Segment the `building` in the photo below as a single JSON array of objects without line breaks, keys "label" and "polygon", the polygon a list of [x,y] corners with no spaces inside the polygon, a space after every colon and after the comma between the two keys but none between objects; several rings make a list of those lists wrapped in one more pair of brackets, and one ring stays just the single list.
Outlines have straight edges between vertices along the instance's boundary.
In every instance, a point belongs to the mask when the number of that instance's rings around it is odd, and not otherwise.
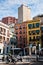
[{"label": "building", "polygon": [[42,15],[38,15],[34,17],[33,16],[33,20],[40,19],[40,24],[41,36],[41,47],[43,47],[43,13]]},{"label": "building", "polygon": [[41,24],[40,30],[41,28],[41,47],[43,47],[43,21]]},{"label": "building", "polygon": [[14,27],[18,20],[19,19],[17,19],[14,17],[9,16],[7,17],[2,18],[2,22],[8,25],[10,30],[11,33],[12,31],[13,35],[15,31]]},{"label": "building", "polygon": [[18,47],[20,48],[24,48],[26,46],[27,42],[27,34],[26,30],[27,32],[26,28],[27,30],[26,26],[26,22],[22,22],[24,23],[19,23],[15,25],[15,33],[17,37],[18,41]]},{"label": "building", "polygon": [[5,45],[9,44],[10,36],[9,26],[8,26],[5,24],[1,22],[0,23],[0,54],[3,54],[3,50],[4,46]]},{"label": "building", "polygon": [[43,22],[43,13],[42,15],[38,15],[32,18],[34,19],[37,20],[35,19],[40,19],[41,21],[39,22]]},{"label": "building", "polygon": [[27,37],[28,45],[31,47],[35,46],[39,46],[40,43],[41,45],[41,35],[40,24],[40,20],[32,20],[28,22],[27,27]]},{"label": "building", "polygon": [[21,23],[28,20],[31,20],[30,10],[31,9],[24,5],[21,5],[18,9],[18,23]]},{"label": "building", "polygon": [[17,23],[18,19],[17,19],[14,17],[9,16],[7,17],[2,18],[2,22],[8,25],[13,23]]}]

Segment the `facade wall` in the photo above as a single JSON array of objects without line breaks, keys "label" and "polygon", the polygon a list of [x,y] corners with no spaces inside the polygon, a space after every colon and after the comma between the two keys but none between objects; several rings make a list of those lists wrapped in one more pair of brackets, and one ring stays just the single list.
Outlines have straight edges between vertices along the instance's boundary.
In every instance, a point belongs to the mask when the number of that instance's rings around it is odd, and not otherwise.
[{"label": "facade wall", "polygon": [[11,16],[3,18],[2,17],[2,22],[8,25],[9,25],[10,33],[11,31],[14,35],[15,30],[14,27],[18,20],[19,19],[14,18],[16,17],[9,17]]},{"label": "facade wall", "polygon": [[41,23],[41,28],[40,26],[41,34],[41,46],[43,49],[43,23]]},{"label": "facade wall", "polygon": [[29,21],[27,25],[27,38],[28,44],[36,45],[41,44],[41,35],[40,24],[40,20],[31,20],[33,21]]},{"label": "facade wall", "polygon": [[30,8],[26,7],[28,6],[22,5],[20,5],[22,6],[18,8],[18,22],[21,23],[28,20],[31,20],[31,18],[30,15],[31,17],[30,12]]},{"label": "facade wall", "polygon": [[38,15],[40,16],[33,17],[33,20],[37,20],[40,19],[40,22],[43,23],[43,15]]},{"label": "facade wall", "polygon": [[2,18],[2,22],[9,25],[9,24],[16,23],[17,23],[18,19],[14,18],[16,17],[9,17],[11,16]]},{"label": "facade wall", "polygon": [[24,48],[27,44],[27,34],[26,30],[27,30],[25,21],[24,23],[18,24],[15,25],[15,33],[18,39],[18,47]]},{"label": "facade wall", "polygon": [[10,39],[10,35],[9,26],[8,26],[5,24],[1,22],[0,23],[0,53],[2,54],[3,53],[3,49],[5,41],[6,41],[6,44],[8,44]]}]

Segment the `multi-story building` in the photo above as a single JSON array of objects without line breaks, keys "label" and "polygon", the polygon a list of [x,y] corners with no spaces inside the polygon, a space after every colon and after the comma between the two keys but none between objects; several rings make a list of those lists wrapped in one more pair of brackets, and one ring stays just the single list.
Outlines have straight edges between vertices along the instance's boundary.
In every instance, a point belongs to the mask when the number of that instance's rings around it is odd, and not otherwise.
[{"label": "multi-story building", "polygon": [[32,18],[34,19],[37,20],[35,19],[40,19],[41,21],[39,22],[43,22],[43,15],[39,15]]},{"label": "multi-story building", "polygon": [[28,22],[27,27],[27,38],[28,44],[32,46],[33,44],[33,46],[36,45],[34,46],[41,44],[41,35],[40,24],[40,20],[32,20]]},{"label": "multi-story building", "polygon": [[[9,43],[10,37],[10,35],[9,26],[8,26],[5,24],[1,22],[0,23],[0,54],[4,53],[3,52],[3,49],[4,45]],[[5,42],[6,42],[6,43],[5,44]]]},{"label": "multi-story building", "polygon": [[14,35],[15,30],[14,27],[18,20],[19,19],[17,19],[14,17],[9,16],[7,17],[2,18],[2,22],[8,25],[9,25],[10,32],[11,31]]},{"label": "multi-story building", "polygon": [[24,48],[26,46],[27,42],[27,30],[26,23],[28,22],[22,22],[24,23],[19,23],[15,25],[15,33],[17,37],[18,41],[18,47],[20,48]]},{"label": "multi-story building", "polygon": [[40,23],[40,19],[36,20],[32,20],[23,22],[15,25],[15,32],[18,39],[17,43],[18,41],[18,47],[25,48],[23,47],[27,48],[27,52],[29,52],[29,47],[32,46],[30,47],[34,46],[33,47],[35,46],[36,48],[36,45],[39,50],[39,45],[41,45],[41,36]]},{"label": "multi-story building", "polygon": [[40,27],[41,33],[41,47],[43,47],[43,21],[40,26],[42,27]]},{"label": "multi-story building", "polygon": [[41,45],[43,48],[43,14],[41,15],[39,15],[32,18],[35,19],[33,20],[40,19],[40,24],[41,28],[40,26],[41,34]]},{"label": "multi-story building", "polygon": [[13,23],[17,23],[18,19],[17,19],[14,17],[9,16],[7,17],[2,18],[2,22],[8,25]]},{"label": "multi-story building", "polygon": [[21,23],[28,20],[31,20],[30,10],[31,9],[24,5],[21,5],[18,9],[18,23]]}]

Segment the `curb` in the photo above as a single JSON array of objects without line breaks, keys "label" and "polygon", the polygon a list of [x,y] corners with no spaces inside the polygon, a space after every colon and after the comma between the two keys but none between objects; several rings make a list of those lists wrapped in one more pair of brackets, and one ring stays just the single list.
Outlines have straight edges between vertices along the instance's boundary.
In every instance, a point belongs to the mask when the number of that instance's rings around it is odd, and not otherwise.
[{"label": "curb", "polygon": [[5,62],[0,62],[1,63],[7,63]]}]

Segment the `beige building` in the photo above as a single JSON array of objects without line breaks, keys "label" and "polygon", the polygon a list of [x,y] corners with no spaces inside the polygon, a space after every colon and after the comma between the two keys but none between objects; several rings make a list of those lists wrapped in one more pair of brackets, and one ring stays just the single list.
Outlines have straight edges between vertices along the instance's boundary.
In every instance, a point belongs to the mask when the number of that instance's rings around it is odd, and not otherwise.
[{"label": "beige building", "polygon": [[42,15],[38,15],[32,18],[35,19],[33,20],[40,19],[41,24],[43,21],[43,13]]},{"label": "beige building", "polygon": [[31,19],[30,14],[30,8],[26,7],[28,6],[22,5],[18,8],[18,22],[20,23]]}]

